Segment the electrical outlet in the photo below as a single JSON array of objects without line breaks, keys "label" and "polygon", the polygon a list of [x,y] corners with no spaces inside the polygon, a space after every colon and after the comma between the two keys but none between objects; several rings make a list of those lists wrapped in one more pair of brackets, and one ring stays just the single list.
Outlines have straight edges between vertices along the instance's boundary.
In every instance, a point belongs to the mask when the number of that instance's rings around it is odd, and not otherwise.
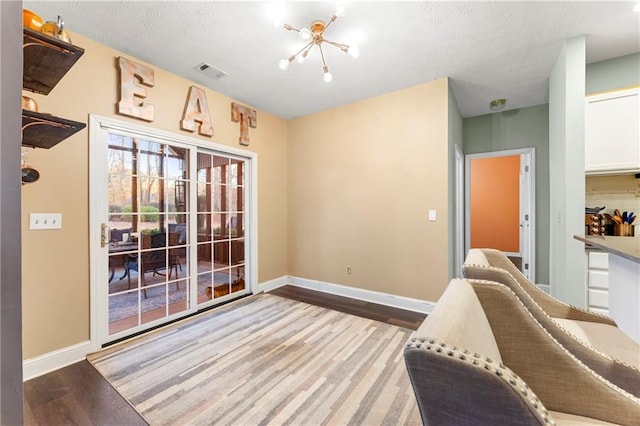
[{"label": "electrical outlet", "polygon": [[351,275],[352,271],[352,268],[351,267],[347,267],[347,274],[350,275]]},{"label": "electrical outlet", "polygon": [[30,213],[29,216],[29,229],[32,230],[60,229],[62,228],[62,217],[60,213]]},{"label": "electrical outlet", "polygon": [[428,220],[431,221],[436,221],[437,219],[436,210],[429,210],[428,213]]}]

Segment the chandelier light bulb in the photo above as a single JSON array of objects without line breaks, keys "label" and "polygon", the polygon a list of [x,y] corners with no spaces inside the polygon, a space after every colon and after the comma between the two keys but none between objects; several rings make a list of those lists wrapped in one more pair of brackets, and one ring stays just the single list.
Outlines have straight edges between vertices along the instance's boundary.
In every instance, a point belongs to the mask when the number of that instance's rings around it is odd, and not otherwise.
[{"label": "chandelier light bulb", "polygon": [[342,3],[338,3],[336,6],[335,15],[338,17],[343,17],[345,13],[345,5]]},{"label": "chandelier light bulb", "polygon": [[307,41],[311,39],[311,31],[307,28],[303,28],[299,31],[299,35],[302,40]]},{"label": "chandelier light bulb", "polygon": [[290,63],[288,59],[281,59],[279,62],[279,67],[282,71],[286,71],[289,67]]},{"label": "chandelier light bulb", "polygon": [[266,9],[267,15],[272,21],[274,28],[278,28],[284,26],[284,19],[286,15],[286,9],[283,1],[276,1],[275,2],[267,4]]},{"label": "chandelier light bulb", "polygon": [[359,56],[360,51],[358,46],[350,46],[347,51],[347,52],[352,58],[357,59]]},{"label": "chandelier light bulb", "polygon": [[332,74],[330,72],[326,71],[323,75],[323,79],[325,83],[330,83],[332,80]]}]

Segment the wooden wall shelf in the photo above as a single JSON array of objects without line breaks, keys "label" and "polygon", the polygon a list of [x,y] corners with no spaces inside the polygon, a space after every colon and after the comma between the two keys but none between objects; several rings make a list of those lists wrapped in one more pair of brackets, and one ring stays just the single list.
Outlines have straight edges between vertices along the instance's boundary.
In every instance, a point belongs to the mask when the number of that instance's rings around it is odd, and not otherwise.
[{"label": "wooden wall shelf", "polygon": [[46,114],[23,110],[22,113],[22,145],[37,148],[43,148],[48,149],[86,127],[85,123],[78,122],[61,118]]},{"label": "wooden wall shelf", "polygon": [[84,49],[34,30],[24,27],[23,44],[23,89],[42,94],[47,95],[84,53]]},{"label": "wooden wall shelf", "polygon": [[[51,91],[84,53],[84,49],[34,30],[23,26],[23,89],[46,95]],[[48,149],[86,127],[85,123],[64,119],[50,115],[26,110],[22,110],[22,145],[31,147]]]}]

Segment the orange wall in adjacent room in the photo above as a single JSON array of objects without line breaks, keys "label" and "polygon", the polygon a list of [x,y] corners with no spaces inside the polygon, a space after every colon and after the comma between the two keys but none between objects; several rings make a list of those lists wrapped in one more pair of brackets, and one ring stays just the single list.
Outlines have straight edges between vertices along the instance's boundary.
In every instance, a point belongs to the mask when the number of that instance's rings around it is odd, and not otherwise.
[{"label": "orange wall in adjacent room", "polygon": [[519,189],[520,155],[499,157],[472,159],[470,163],[470,192],[471,248],[494,248],[502,251],[519,253]]}]

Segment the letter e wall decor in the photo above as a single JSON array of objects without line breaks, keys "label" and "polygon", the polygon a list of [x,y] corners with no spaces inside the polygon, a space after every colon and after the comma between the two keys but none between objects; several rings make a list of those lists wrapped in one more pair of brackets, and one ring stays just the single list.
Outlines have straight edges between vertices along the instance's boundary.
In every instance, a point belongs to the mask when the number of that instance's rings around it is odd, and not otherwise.
[{"label": "letter e wall decor", "polygon": [[117,65],[120,72],[120,99],[117,105],[117,114],[126,115],[148,121],[154,121],[154,106],[151,104],[146,104],[142,101],[147,95],[147,89],[136,84],[136,78],[144,85],[154,87],[154,70],[126,59],[119,56]]}]

